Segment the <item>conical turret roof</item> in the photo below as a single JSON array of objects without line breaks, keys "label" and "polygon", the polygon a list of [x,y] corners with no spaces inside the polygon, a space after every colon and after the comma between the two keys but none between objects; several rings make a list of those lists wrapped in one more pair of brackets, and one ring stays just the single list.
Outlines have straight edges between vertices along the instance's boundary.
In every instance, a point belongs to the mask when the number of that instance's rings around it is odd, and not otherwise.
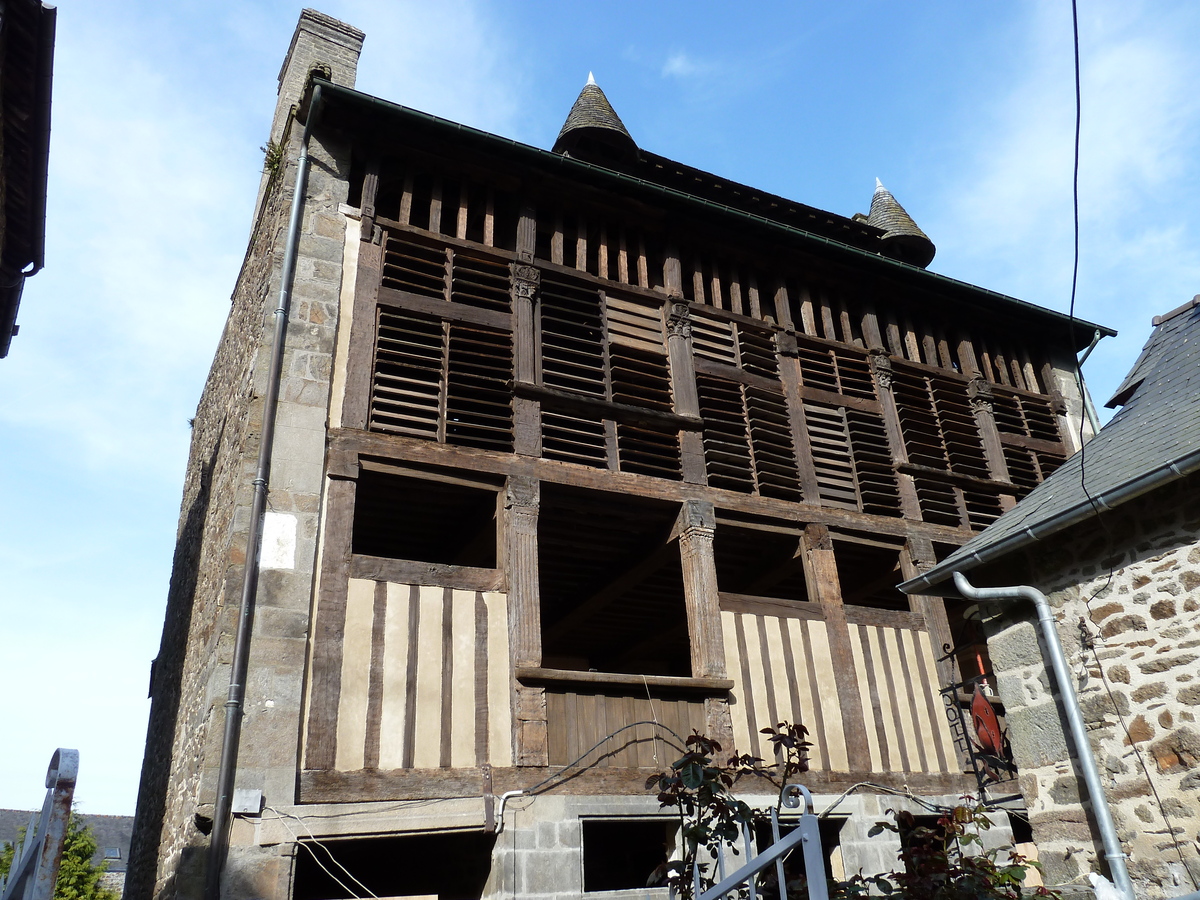
[{"label": "conical turret roof", "polygon": [[600,87],[596,83],[593,75],[589,72],[588,80],[571,109],[553,147],[554,152],[601,163],[609,163],[627,158],[636,153],[637,146]]},{"label": "conical turret roof", "polygon": [[936,250],[934,244],[877,178],[876,187],[872,200],[869,214],[866,218],[867,223],[883,230],[882,242],[884,254],[924,268],[933,260]]}]

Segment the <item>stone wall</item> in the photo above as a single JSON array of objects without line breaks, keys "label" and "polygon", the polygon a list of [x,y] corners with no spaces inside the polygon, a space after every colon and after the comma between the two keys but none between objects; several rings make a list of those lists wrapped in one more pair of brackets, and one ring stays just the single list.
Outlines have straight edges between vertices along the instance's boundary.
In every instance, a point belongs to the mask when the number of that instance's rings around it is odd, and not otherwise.
[{"label": "stone wall", "polygon": [[[1113,814],[1139,897],[1172,897],[1195,890],[1200,879],[1200,637],[1200,480],[1192,478],[1128,503],[1045,543],[1032,554],[1033,585],[1045,592],[1056,611],[1059,630]],[[1038,643],[1032,607],[1013,607],[989,623],[989,646],[1034,834],[1050,883],[1081,882],[1088,871],[1104,871],[1099,840],[1080,801],[1082,782],[1068,757],[1066,731]],[[976,583],[1003,584],[1005,572],[992,570]]]},{"label": "stone wall", "polygon": [[[196,414],[162,640],[151,687],[152,703],[126,891],[130,900],[200,897],[223,730],[224,707],[246,555],[251,506],[287,224],[301,140],[301,127],[293,121],[278,137],[283,150],[280,167],[267,174],[247,254],[233,294],[231,310]],[[293,802],[305,654],[321,491],[324,442],[346,220],[339,210],[347,195],[349,151],[313,136],[296,277],[288,325],[268,498],[269,513],[291,525],[290,557],[263,567],[260,579],[236,786],[261,789],[268,803]],[[291,116],[308,73],[319,67],[352,86],[358,46],[346,47],[349,28],[306,10],[285,66],[277,119]],[[232,849],[225,896],[288,896],[292,844],[269,851]],[[339,40],[322,43],[319,33],[333,29]]]}]

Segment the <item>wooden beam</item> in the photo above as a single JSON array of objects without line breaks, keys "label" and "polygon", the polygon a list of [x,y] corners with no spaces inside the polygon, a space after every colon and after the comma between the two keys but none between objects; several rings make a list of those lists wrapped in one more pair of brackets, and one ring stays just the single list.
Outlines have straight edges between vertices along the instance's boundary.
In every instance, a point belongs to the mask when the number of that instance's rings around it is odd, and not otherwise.
[{"label": "wooden beam", "polygon": [[[481,798],[484,778],[479,768],[455,768],[335,771],[304,770],[299,774],[297,802],[305,804],[394,801],[459,797]],[[664,765],[640,767],[608,767],[561,769],[515,767],[492,769],[493,793],[531,788],[542,783],[549,775],[560,775],[545,790],[560,795],[613,795],[648,796],[645,785],[648,777],[663,771]],[[864,767],[847,773],[815,770],[804,773],[804,782],[813,792],[834,794],[855,786],[863,793],[877,792],[871,787],[862,787],[860,783],[865,781],[896,791],[908,791],[927,796],[958,796],[979,789],[973,776],[943,773],[876,772]],[[765,781],[754,786],[763,793],[772,793],[777,789]],[[743,781],[740,785],[749,791],[750,782]]]},{"label": "wooden beam", "polygon": [[342,412],[342,425],[358,429],[367,428],[375,353],[377,322],[376,298],[380,287],[384,252],[383,244],[364,240],[360,245],[350,328],[350,335]]},{"label": "wooden beam", "polygon": [[[537,532],[541,484],[532,476],[513,474],[508,480],[505,497],[505,565],[509,584],[508,600],[511,662],[513,667],[541,665],[542,651]],[[514,758],[518,765],[545,766],[547,759],[546,711],[544,689],[516,684],[514,699]]]},{"label": "wooden beam", "polygon": [[520,458],[507,453],[441,444],[430,440],[344,428],[329,429],[329,456],[344,461],[355,455],[389,458],[422,466],[504,476],[518,471],[550,483],[678,502],[690,499],[708,501],[728,514],[763,517],[788,522],[821,524],[836,529],[905,537],[915,534],[939,542],[960,546],[974,535],[962,528],[820,506],[816,504],[752,496],[733,491],[625,473],[612,473],[553,460]]},{"label": "wooden beam", "polygon": [[827,528],[819,525],[811,525],[806,528],[803,542],[806,579],[812,599],[823,606],[826,620],[826,631],[833,668],[837,675],[837,687],[850,769],[869,769],[871,765],[864,713],[845,609],[842,603],[841,589],[831,537]]},{"label": "wooden beam", "polygon": [[493,591],[502,589],[504,582],[504,573],[499,569],[452,565],[354,554],[349,563],[350,577],[390,583],[442,586],[475,591]]},{"label": "wooden beam", "polygon": [[535,667],[518,667],[515,672],[516,679],[522,683],[563,685],[572,684],[630,686],[655,690],[690,691],[701,693],[723,693],[733,688],[734,682],[726,678],[668,676],[614,673]]}]

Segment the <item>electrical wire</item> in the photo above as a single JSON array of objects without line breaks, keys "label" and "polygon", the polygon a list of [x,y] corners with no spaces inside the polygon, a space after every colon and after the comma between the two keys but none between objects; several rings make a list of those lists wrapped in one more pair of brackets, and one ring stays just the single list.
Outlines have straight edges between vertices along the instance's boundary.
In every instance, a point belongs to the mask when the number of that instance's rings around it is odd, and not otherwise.
[{"label": "electrical wire", "polygon": [[[654,721],[644,720],[623,726],[611,732],[574,760],[542,781],[523,791],[528,796],[535,796],[543,792],[542,788],[556,780],[564,777],[569,770],[573,768],[606,743],[622,732],[643,725],[652,726],[668,733],[683,745],[685,741],[670,727]],[[579,770],[584,772],[598,764],[598,760]],[[569,776],[574,778],[576,773]]]},{"label": "electrical wire", "polygon": [[[1075,91],[1075,120],[1073,166],[1073,266],[1068,321],[1070,340],[1074,341],[1076,320],[1075,311],[1077,295],[1080,254],[1079,182],[1082,106],[1080,50],[1077,0],[1071,0]],[[1195,888],[1200,891],[1200,884],[1188,866],[1170,817],[1162,801],[1143,755],[1133,738],[1116,702],[1111,685],[1098,654],[1097,641],[1102,639],[1102,634],[1092,637],[1089,632],[1085,645],[1090,650],[1117,721],[1136,757],[1156,802],[1181,865]],[[1096,500],[1086,486],[1086,448],[1083,440],[1085,417],[1081,411],[1078,430],[1080,487],[1091,506],[1111,548],[1115,546],[1115,539]],[[1090,619],[1092,602],[1112,587],[1115,571],[1115,562],[1109,565],[1106,581],[1084,601]],[[1082,373],[1078,365],[1075,372],[1080,394],[1080,402],[1085,403]],[[1082,628],[1086,631],[1086,622],[1081,622]]]},{"label": "electrical wire", "polygon": [[[263,808],[275,812],[280,823],[293,839],[296,844],[305,848],[316,863],[334,882],[354,900],[364,900],[355,891],[343,882],[322,862],[310,844],[315,843],[323,849],[335,863],[349,875],[350,874],[316,838],[311,841],[304,841],[289,827],[284,819],[284,814],[270,807]],[[351,879],[361,886],[357,879],[350,875]],[[368,890],[372,898],[377,896]]]}]

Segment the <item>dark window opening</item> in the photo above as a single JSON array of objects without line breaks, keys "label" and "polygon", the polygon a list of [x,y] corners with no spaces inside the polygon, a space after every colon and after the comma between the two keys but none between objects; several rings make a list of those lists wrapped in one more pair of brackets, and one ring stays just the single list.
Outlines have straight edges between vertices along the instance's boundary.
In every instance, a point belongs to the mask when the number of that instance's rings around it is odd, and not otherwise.
[{"label": "dark window opening", "polygon": [[482,487],[435,481],[364,469],[361,473],[356,488],[352,544],[353,553],[382,557],[485,568],[496,567],[496,492]]},{"label": "dark window opening", "polygon": [[1029,843],[1033,843],[1033,838],[1031,826],[1028,817],[1010,812],[1006,814],[1012,833],[1012,841],[1014,845]]},{"label": "dark window opening", "polygon": [[543,664],[551,668],[636,674],[691,676],[690,651],[678,542],[669,538],[679,510],[676,504],[543,484],[538,528],[540,593],[543,637]]},{"label": "dark window opening", "polygon": [[362,202],[362,191],[365,174],[365,162],[360,154],[352,154],[348,188],[347,204],[352,207],[360,207]]},{"label": "dark window opening", "polygon": [[797,601],[809,601],[798,535],[739,527],[718,522],[714,543],[714,549],[718,584],[720,592]]},{"label": "dark window opening", "polygon": [[840,539],[834,535],[834,551],[843,604],[906,611],[910,609],[907,598],[897,587],[904,579],[900,564],[900,548]]},{"label": "dark window opening", "polygon": [[[328,840],[319,845],[303,840],[296,861],[293,900],[339,900],[362,895],[364,888],[379,897],[434,895],[443,900],[473,900],[482,896],[491,868],[495,835],[478,832],[439,834],[420,834],[386,838]],[[334,880],[330,872],[355,890],[354,894]]]},{"label": "dark window opening", "polygon": [[376,194],[376,214],[381,217],[398,221],[399,217],[403,191],[403,178],[393,171],[391,166],[385,166],[383,171],[390,172],[389,176],[381,173]]},{"label": "dark window opening", "polygon": [[[825,866],[824,878],[830,879],[835,877],[833,861],[835,853],[839,852],[841,831],[847,819],[836,817],[823,818],[818,822],[819,835]],[[785,879],[791,886],[788,896],[806,896],[805,891],[797,891],[793,882],[807,876],[802,849],[796,846],[784,859]],[[761,818],[755,821],[754,827],[756,852],[760,854],[768,849],[773,842],[771,825],[769,819]],[[772,898],[781,896],[776,885],[775,870],[772,865],[765,873],[766,882],[760,896]],[[798,822],[793,819],[780,821],[780,838],[785,837],[798,827]]]},{"label": "dark window opening", "polygon": [[588,892],[619,890],[635,890],[664,885],[665,865],[675,846],[675,838],[678,826],[674,820],[660,818],[652,820],[582,820],[583,862],[583,891]]}]

